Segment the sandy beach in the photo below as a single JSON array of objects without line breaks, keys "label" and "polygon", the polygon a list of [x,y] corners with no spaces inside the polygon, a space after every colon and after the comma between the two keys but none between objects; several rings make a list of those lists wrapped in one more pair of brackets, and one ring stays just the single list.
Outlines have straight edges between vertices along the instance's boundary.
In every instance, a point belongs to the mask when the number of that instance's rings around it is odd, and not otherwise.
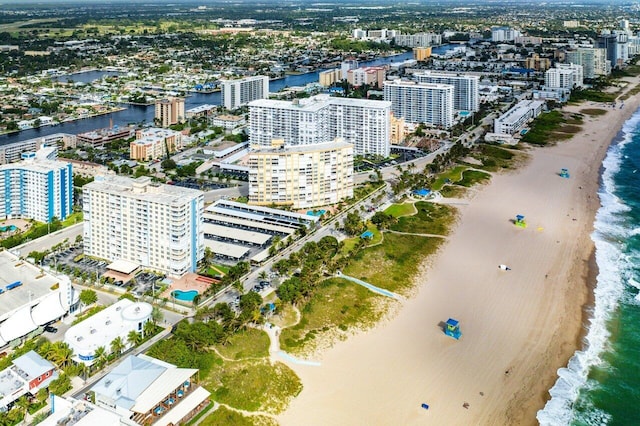
[{"label": "sandy beach", "polygon": [[[465,205],[459,206],[461,220],[442,250],[428,262],[417,282],[418,290],[414,297],[406,301],[394,317],[371,330],[357,335],[316,356],[321,366],[290,365],[303,380],[304,390],[278,419],[282,425],[395,425],[403,424],[466,425],[536,424],[535,413],[545,405],[548,390],[556,380],[556,370],[564,365],[580,344],[584,324],[583,307],[590,299],[590,260],[594,249],[590,236],[599,201],[597,196],[599,168],[608,146],[625,121],[638,107],[637,96],[626,100],[624,109],[608,107],[606,115],[597,117],[584,116],[583,130],[571,139],[555,146],[528,150],[530,160],[515,172],[495,175],[489,184],[478,189]],[[444,335],[440,325],[450,317],[459,319],[463,336],[457,341]],[[524,214],[529,225],[525,230],[512,224],[516,214]],[[576,112],[583,108],[604,108],[588,104],[564,108]],[[559,177],[560,168],[569,168],[571,179]],[[498,264],[510,265],[511,271],[500,271]],[[423,401],[431,406],[428,411],[420,407]]]}]

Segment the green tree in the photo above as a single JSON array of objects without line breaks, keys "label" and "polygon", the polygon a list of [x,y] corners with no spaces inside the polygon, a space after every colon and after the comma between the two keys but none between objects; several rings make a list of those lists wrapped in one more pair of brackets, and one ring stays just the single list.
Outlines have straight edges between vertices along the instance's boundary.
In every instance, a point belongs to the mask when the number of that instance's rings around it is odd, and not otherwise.
[{"label": "green tree", "polygon": [[56,395],[62,395],[67,392],[71,388],[71,384],[70,380],[69,375],[62,373],[57,380],[52,381],[49,387],[50,392]]},{"label": "green tree", "polygon": [[114,339],[110,342],[111,353],[116,355],[118,357],[120,356],[125,347],[125,345],[121,337],[119,336]]},{"label": "green tree", "polygon": [[127,340],[131,345],[133,347],[138,345],[141,341],[143,337],[142,335],[135,330],[131,330],[128,334],[127,336]]},{"label": "green tree", "polygon": [[155,330],[156,326],[153,321],[146,321],[143,327],[143,333],[145,338],[153,334]]},{"label": "green tree", "polygon": [[84,306],[88,306],[92,304],[97,302],[98,299],[97,294],[94,290],[89,289],[86,289],[82,290],[79,296],[80,301]]},{"label": "green tree", "polygon": [[360,234],[364,229],[364,223],[361,218],[357,212],[349,212],[343,223],[343,227],[345,231],[348,235],[353,236]]},{"label": "green tree", "polygon": [[97,368],[100,369],[105,365],[108,359],[108,355],[105,347],[103,346],[99,346],[94,352],[94,357],[96,364]]}]

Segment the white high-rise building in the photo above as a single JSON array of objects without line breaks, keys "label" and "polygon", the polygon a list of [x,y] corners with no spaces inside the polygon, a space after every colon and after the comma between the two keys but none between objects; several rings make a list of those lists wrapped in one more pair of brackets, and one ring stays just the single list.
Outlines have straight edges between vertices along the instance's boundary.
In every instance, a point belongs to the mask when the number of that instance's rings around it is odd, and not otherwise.
[{"label": "white high-rise building", "polygon": [[289,205],[295,208],[309,208],[334,204],[353,196],[353,146],[338,139],[336,141],[311,145],[286,146],[283,141],[273,141],[272,146],[255,149],[249,155],[249,203],[261,205]]},{"label": "white high-rise building", "polygon": [[508,27],[495,27],[491,29],[492,35],[492,41],[495,42],[510,41],[514,41],[516,37],[518,37],[522,34],[518,30]]},{"label": "white high-rise building", "polygon": [[454,110],[476,112],[479,110],[479,90],[478,92],[479,77],[474,75],[458,74],[442,73],[428,71],[415,75],[415,79],[420,83],[450,84],[454,86]]},{"label": "white high-rise building", "polygon": [[353,144],[355,155],[375,154],[387,157],[390,151],[390,119],[391,103],[382,101],[331,97],[326,95],[318,95],[313,97],[294,101],[258,100],[250,103],[250,125],[249,132],[251,144],[255,146],[270,147],[273,140],[283,140],[287,146],[307,145],[330,142],[337,138],[341,138],[347,143]]},{"label": "white high-rise building", "polygon": [[232,80],[221,80],[221,105],[227,109],[232,110],[248,104],[250,101],[269,98],[269,78],[266,76],[253,76]]},{"label": "white high-rise building", "polygon": [[551,68],[545,72],[545,87],[549,89],[568,89],[570,90],[574,88],[583,86],[583,69],[582,65],[572,64],[564,64],[556,63],[556,68]]},{"label": "white high-rise building", "polygon": [[149,177],[134,179],[118,176],[102,176],[83,187],[84,237],[84,254],[113,261],[123,260],[166,273],[172,276],[181,276],[188,272],[195,272],[198,261],[204,256],[204,237],[202,225],[202,216],[204,208],[204,196],[202,191],[168,185],[152,183]]},{"label": "white high-rise building", "polygon": [[442,44],[442,37],[440,34],[432,33],[417,33],[415,34],[408,34],[404,35],[398,34],[394,37],[395,44],[399,46],[414,47],[426,47],[431,46],[438,45]]},{"label": "white high-rise building", "polygon": [[22,153],[22,161],[15,163],[0,165],[0,218],[19,218],[32,219],[42,222],[50,222],[54,217],[63,220],[72,213],[73,197],[73,186],[72,165],[65,162],[41,158],[35,153]]},{"label": "white high-rise building", "polygon": [[399,80],[384,82],[384,99],[391,102],[391,109],[395,117],[404,118],[407,123],[426,123],[447,128],[453,126],[454,116],[454,86],[449,84],[420,83],[397,79]]}]

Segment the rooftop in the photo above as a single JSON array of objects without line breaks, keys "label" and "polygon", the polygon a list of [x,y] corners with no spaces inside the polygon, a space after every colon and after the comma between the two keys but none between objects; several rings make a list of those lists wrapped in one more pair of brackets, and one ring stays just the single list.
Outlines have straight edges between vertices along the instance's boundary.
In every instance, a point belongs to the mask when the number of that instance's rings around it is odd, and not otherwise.
[{"label": "rooftop", "polygon": [[108,175],[106,176],[96,176],[95,180],[82,188],[85,190],[91,190],[108,193],[121,196],[150,201],[162,204],[174,204],[183,205],[189,200],[203,195],[203,192],[198,190],[176,186],[163,184],[156,184],[152,183],[150,178],[146,177],[141,177],[136,179],[120,176]]},{"label": "rooftop", "polygon": [[281,147],[268,147],[254,146],[249,154],[277,154],[300,153],[305,153],[329,151],[334,151],[346,148],[353,147],[353,145],[344,141],[340,138],[336,138],[334,141],[307,145],[285,145]]},{"label": "rooftop", "polygon": [[[0,289],[5,290],[0,295],[0,321],[9,313],[52,292],[51,287],[55,284],[59,282],[58,278],[43,272],[37,267],[27,262],[23,261],[8,251],[0,251]],[[7,291],[5,286],[20,281],[22,285],[11,290]]]}]

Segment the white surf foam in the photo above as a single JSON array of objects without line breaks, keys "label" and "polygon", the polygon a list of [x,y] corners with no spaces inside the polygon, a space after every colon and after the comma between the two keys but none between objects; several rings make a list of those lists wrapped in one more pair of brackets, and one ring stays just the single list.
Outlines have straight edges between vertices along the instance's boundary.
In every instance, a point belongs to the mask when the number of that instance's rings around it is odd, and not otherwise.
[{"label": "white surf foam", "polygon": [[[623,156],[621,152],[626,144],[630,142],[634,132],[640,122],[640,112],[636,112],[623,126],[623,139],[618,143],[611,146],[603,163],[602,186],[599,193],[601,207],[597,213],[592,236],[596,249],[596,260],[599,270],[596,287],[594,291],[595,300],[583,349],[576,352],[569,361],[567,367],[558,370],[558,379],[549,392],[551,398],[542,410],[537,412],[537,419],[542,426],[569,425],[574,417],[573,406],[581,391],[587,385],[588,373],[591,367],[603,364],[601,354],[607,349],[609,334],[605,324],[616,307],[624,290],[624,283],[620,272],[632,266],[629,259],[623,255],[621,250],[625,238],[631,233],[624,230],[622,215],[630,209],[614,193],[614,177],[619,170]],[[599,424],[606,424],[611,418],[604,411],[594,409],[586,415]]]}]

